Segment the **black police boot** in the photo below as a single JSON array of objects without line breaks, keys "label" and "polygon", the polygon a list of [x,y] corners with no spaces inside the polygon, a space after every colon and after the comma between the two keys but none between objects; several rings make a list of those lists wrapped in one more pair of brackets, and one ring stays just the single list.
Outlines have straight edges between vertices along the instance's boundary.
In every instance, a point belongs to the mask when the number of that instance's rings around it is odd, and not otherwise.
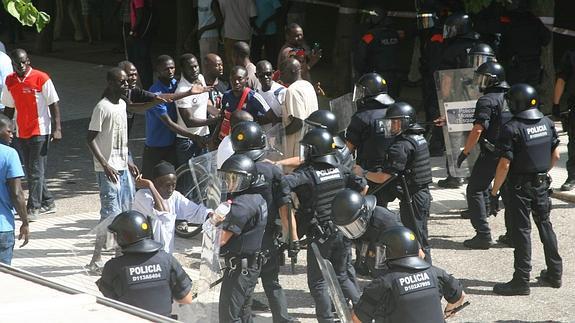
[{"label": "black police boot", "polygon": [[568,178],[562,186],[561,186],[560,190],[563,191],[568,191],[572,190],[575,186],[575,179]]},{"label": "black police boot", "polygon": [[559,288],[562,286],[562,282],[561,278],[557,278],[550,275],[546,269],[545,269],[540,272],[540,276],[538,278],[543,282],[549,285],[554,288]]},{"label": "black police boot", "polygon": [[464,210],[460,212],[460,217],[463,219],[471,219],[471,211],[468,209]]},{"label": "black police boot", "polygon": [[506,283],[501,283],[495,284],[492,291],[496,294],[505,296],[524,295],[530,295],[530,288],[528,284],[524,282],[518,282],[513,279]]},{"label": "black police boot", "polygon": [[439,180],[437,184],[439,187],[446,188],[451,188],[453,189],[461,187],[464,183],[464,179],[450,176],[449,175],[446,179],[440,180]]},{"label": "black police boot", "polygon": [[490,248],[493,244],[493,243],[490,237],[482,237],[478,235],[476,235],[471,239],[465,240],[463,243],[465,247],[472,249],[477,249],[486,250]]},{"label": "black police boot", "polygon": [[498,243],[504,244],[510,247],[514,247],[513,242],[509,234],[507,233],[503,235],[500,235],[497,241],[498,241]]}]

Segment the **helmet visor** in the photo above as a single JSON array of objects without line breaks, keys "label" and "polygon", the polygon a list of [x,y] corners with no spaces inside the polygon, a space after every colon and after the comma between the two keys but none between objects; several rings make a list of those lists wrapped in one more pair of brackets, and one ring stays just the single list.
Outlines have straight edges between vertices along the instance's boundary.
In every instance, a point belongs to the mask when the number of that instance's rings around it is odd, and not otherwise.
[{"label": "helmet visor", "polygon": [[386,254],[386,245],[380,244],[378,244],[375,248],[375,259],[374,268],[377,269],[386,269],[386,268],[385,264],[387,259]]},{"label": "helmet visor", "polygon": [[221,184],[222,182],[222,193],[231,193],[240,192],[250,187],[251,181],[251,176],[245,173],[218,170],[218,179]]},{"label": "helmet visor", "polygon": [[478,54],[471,54],[469,55],[468,56],[468,67],[471,68],[477,69],[480,65],[489,61],[493,61],[494,57],[492,55]]},{"label": "helmet visor", "polygon": [[418,13],[417,16],[417,25],[419,30],[423,30],[432,28],[435,24],[434,18],[434,14],[432,13]]},{"label": "helmet visor", "polygon": [[473,83],[478,87],[480,91],[483,91],[490,86],[491,86],[492,81],[492,77],[490,75],[475,73]]},{"label": "helmet visor", "polygon": [[[356,239],[360,237],[364,234],[367,229],[368,225],[368,218],[360,215],[352,222],[348,224],[344,225],[337,225],[338,229],[349,239]],[[365,212],[365,205],[357,212]]]},{"label": "helmet visor", "polygon": [[443,38],[446,39],[452,38],[458,35],[458,27],[455,25],[444,25],[443,28]]},{"label": "helmet visor", "polygon": [[384,131],[384,136],[387,138],[392,138],[400,134],[409,127],[409,120],[406,118],[394,118],[392,119],[385,119],[381,120]]},{"label": "helmet visor", "polygon": [[300,161],[301,162],[305,162],[311,151],[311,146],[309,145],[300,143],[299,155]]},{"label": "helmet visor", "polygon": [[363,99],[366,95],[366,91],[367,93],[365,86],[358,84],[357,83],[354,87],[354,90],[352,100],[354,102],[358,102],[356,101]]}]

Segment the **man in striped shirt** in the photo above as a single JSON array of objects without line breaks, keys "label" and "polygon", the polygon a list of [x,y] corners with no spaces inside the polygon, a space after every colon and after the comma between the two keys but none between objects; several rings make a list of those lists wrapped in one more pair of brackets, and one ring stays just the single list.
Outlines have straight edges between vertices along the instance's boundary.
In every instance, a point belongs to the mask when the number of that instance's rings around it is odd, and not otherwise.
[{"label": "man in striped shirt", "polygon": [[59,99],[51,79],[46,73],[32,68],[26,51],[22,49],[15,49],[10,54],[15,72],[7,76],[1,95],[1,103],[5,105],[4,114],[10,118],[16,117],[18,143],[23,156],[29,191],[29,196],[27,204],[29,219],[34,220],[41,213],[51,213],[55,212],[54,198],[46,188],[45,173],[49,142],[58,141],[62,138],[60,117]]}]

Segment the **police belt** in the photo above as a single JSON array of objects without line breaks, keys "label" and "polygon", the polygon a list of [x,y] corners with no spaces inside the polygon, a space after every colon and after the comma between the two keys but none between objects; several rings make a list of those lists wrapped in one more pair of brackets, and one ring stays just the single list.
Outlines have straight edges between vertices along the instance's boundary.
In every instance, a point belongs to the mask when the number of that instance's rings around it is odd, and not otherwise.
[{"label": "police belt", "polygon": [[543,184],[550,183],[550,178],[546,172],[540,172],[542,173],[522,174],[511,174],[508,179],[510,184],[516,188],[527,187],[538,187]]},{"label": "police belt", "polygon": [[240,270],[243,275],[248,275],[248,269],[260,269],[267,260],[266,255],[262,252],[258,252],[252,255],[243,256],[237,255],[239,256],[226,255],[225,260],[225,266],[229,274],[233,273],[236,270]]},{"label": "police belt", "polygon": [[316,240],[323,244],[326,241],[331,237],[338,232],[337,226],[333,222],[329,220],[320,222],[314,217],[310,223],[312,226],[310,230],[310,235],[312,240]]}]

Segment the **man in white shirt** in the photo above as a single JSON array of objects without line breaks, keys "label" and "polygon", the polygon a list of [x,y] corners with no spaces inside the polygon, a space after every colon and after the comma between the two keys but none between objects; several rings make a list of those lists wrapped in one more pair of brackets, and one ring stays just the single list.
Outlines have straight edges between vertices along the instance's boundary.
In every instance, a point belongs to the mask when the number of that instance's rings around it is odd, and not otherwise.
[{"label": "man in white shirt", "polygon": [[[12,62],[9,56],[5,53],[1,51],[0,52],[0,92],[1,92],[5,82],[6,77],[12,73],[13,73]],[[4,105],[0,103],[0,111],[4,110]]]},{"label": "man in white shirt", "polygon": [[262,96],[276,116],[276,118],[272,123],[276,123],[281,121],[283,106],[285,102],[286,87],[272,80],[273,72],[273,68],[270,62],[266,60],[262,60],[256,64],[256,76],[257,76],[262,87],[257,92]]},{"label": "man in white shirt", "polygon": [[168,253],[173,253],[174,249],[174,233],[176,220],[185,220],[192,223],[201,224],[208,218],[211,212],[201,204],[199,205],[193,202],[188,199],[175,189],[177,179],[175,169],[173,165],[164,161],[154,167],[153,174],[153,182],[148,179],[143,179],[140,175],[136,181],[136,186],[141,189],[136,193],[132,209],[150,217],[151,217],[153,237],[156,241],[163,243],[163,249]]},{"label": "man in white shirt", "polygon": [[293,157],[299,155],[299,142],[302,138],[303,122],[309,115],[318,109],[318,102],[316,93],[312,84],[301,77],[301,65],[297,59],[291,58],[287,58],[280,67],[280,72],[282,80],[290,85],[286,91],[284,108],[282,114],[282,122],[285,128],[286,138],[286,146],[284,150],[284,154],[285,158]]},{"label": "man in white shirt", "polygon": [[[208,139],[210,132],[208,126],[218,122],[219,118],[208,118],[207,105],[208,107],[209,93],[205,92],[200,94],[188,96],[175,101],[177,109],[177,121],[178,125],[199,136]],[[182,76],[174,93],[188,93],[195,83],[206,87],[204,78],[200,73],[199,63],[195,56],[191,54],[183,54],[180,58],[180,64],[182,71]],[[197,142],[187,137],[178,134],[175,142],[176,146],[177,164],[178,166],[187,162],[191,158],[208,152],[204,142]]]},{"label": "man in white shirt", "polygon": [[[139,170],[128,158],[128,143],[126,103],[121,98],[128,88],[128,75],[121,69],[116,67],[109,70],[107,74],[108,86],[104,92],[104,96],[94,108],[89,126],[87,138],[88,146],[93,156],[95,169],[100,192],[101,207],[100,212],[100,222],[110,217],[114,217],[122,212],[130,210],[134,192],[132,176],[138,176]],[[92,259],[86,267],[93,274],[101,274],[101,252],[106,240],[106,234],[98,233]]]},{"label": "man in white shirt", "polygon": [[[218,147],[217,152],[216,158],[217,168],[219,169],[221,166],[234,152],[230,138],[230,135],[226,135],[222,140]],[[241,122],[246,121],[254,121],[253,116],[248,112],[244,110],[237,110],[231,114],[230,123],[230,129],[233,129],[234,126]]]}]

